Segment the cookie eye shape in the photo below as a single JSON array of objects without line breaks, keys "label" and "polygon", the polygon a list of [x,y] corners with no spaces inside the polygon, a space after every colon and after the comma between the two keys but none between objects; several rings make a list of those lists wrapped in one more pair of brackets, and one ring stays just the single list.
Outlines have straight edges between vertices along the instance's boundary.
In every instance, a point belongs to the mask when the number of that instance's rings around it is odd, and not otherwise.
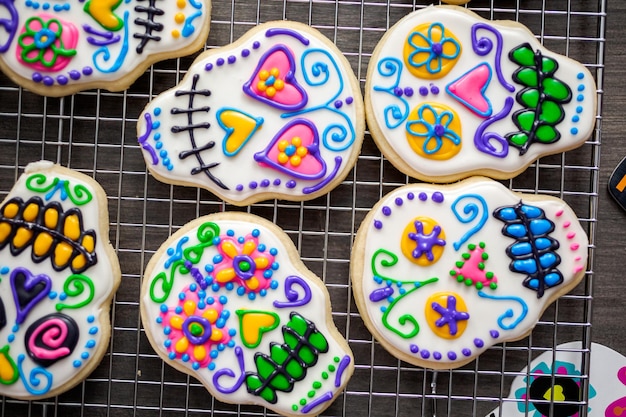
[{"label": "cookie eye shape", "polygon": [[580,406],[573,404],[564,404],[564,402],[576,402],[581,400],[581,394],[579,385],[570,377],[556,376],[540,376],[533,381],[529,389],[530,401],[542,415],[550,415],[552,412],[554,416],[569,417],[576,415],[580,410]]},{"label": "cookie eye shape", "polygon": [[456,64],[461,53],[461,45],[455,35],[441,23],[436,22],[434,23],[426,23],[416,26],[409,34],[404,45],[403,56],[408,69],[414,76],[424,79],[436,79],[441,78],[448,74]]}]

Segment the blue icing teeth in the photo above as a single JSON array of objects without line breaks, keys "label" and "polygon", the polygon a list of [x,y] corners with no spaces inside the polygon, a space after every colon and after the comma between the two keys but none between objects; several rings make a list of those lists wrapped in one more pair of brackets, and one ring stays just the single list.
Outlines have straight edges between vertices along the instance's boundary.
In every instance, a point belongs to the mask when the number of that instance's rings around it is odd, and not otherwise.
[{"label": "blue icing teeth", "polygon": [[553,227],[553,226],[549,221],[544,219],[539,219],[541,220],[532,220],[530,223],[530,228],[533,234],[538,235],[544,234],[550,232]]}]

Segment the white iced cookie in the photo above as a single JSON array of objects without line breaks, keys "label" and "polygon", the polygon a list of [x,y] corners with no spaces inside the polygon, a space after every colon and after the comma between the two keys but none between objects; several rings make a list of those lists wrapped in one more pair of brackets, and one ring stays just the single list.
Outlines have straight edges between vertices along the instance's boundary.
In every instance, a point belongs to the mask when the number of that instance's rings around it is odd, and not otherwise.
[{"label": "white iced cookie", "polygon": [[465,364],[496,343],[521,339],[530,332],[546,307],[558,297],[572,289],[584,276],[587,258],[588,240],[574,213],[563,201],[553,197],[516,194],[493,180],[478,177],[451,185],[437,186],[422,184],[408,185],[391,192],[375,205],[359,228],[351,257],[351,276],[356,303],[368,328],[387,350],[402,360],[428,368],[455,368]]},{"label": "white iced cookie", "polygon": [[623,416],[626,409],[626,357],[604,345],[592,343],[590,351],[590,368],[588,378],[588,405],[576,405],[584,397],[582,393],[584,373],[581,369],[583,362],[582,342],[569,342],[556,346],[555,352],[549,351],[543,353],[532,361],[530,366],[519,371],[511,386],[508,400],[490,413],[486,417],[542,417],[550,415],[561,417],[574,417],[582,414],[582,409],[587,408],[589,416],[616,417]]},{"label": "white iced cookie", "polygon": [[377,145],[394,166],[405,174],[430,182],[449,182],[477,174],[504,179],[514,177],[539,157],[565,151],[582,145],[593,132],[596,112],[596,89],[593,76],[582,64],[549,51],[540,44],[526,27],[512,21],[488,21],[463,8],[452,6],[432,6],[409,14],[387,31],[377,46],[368,67],[365,100],[368,126]]},{"label": "white iced cookie", "polygon": [[99,363],[107,349],[110,332],[109,306],[120,281],[120,269],[116,255],[108,240],[108,213],[106,197],[101,187],[90,177],[45,161],[29,164],[0,207],[0,394],[20,399],[39,399],[57,395],[80,383]]},{"label": "white iced cookie", "polygon": [[64,1],[50,0],[26,1],[0,0],[0,67],[14,82],[39,94],[47,96],[64,96],[80,91],[95,88],[103,88],[113,91],[124,90],[152,64],[160,60],[187,55],[200,49],[204,44],[208,35],[210,19],[210,0],[174,0],[168,1],[146,0],[98,0]]},{"label": "white iced cookie", "polygon": [[344,179],[356,161],[360,150],[364,132],[364,111],[359,85],[348,62],[334,44],[317,31],[304,24],[292,22],[271,22],[253,28],[238,41],[222,48],[205,52],[195,61],[180,84],[156,97],[143,112],[138,123],[138,139],[148,167],[155,177],[164,182],[205,188],[230,203],[244,206],[263,199],[278,198],[297,201],[313,199],[330,191]]},{"label": "white iced cookie", "polygon": [[218,213],[199,218],[187,224],[168,239],[151,259],[144,275],[141,297],[141,314],[146,333],[154,349],[169,365],[196,378],[219,400],[230,403],[261,405],[283,415],[317,415],[327,408],[346,385],[354,369],[352,352],[333,324],[328,293],[322,282],[305,267],[289,237],[272,223],[253,215],[242,213]]}]

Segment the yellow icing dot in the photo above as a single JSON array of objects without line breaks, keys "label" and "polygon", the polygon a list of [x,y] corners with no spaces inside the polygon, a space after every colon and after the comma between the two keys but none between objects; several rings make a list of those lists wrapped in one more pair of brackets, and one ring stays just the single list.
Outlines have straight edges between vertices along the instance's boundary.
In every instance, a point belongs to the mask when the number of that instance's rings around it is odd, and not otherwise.
[{"label": "yellow icing dot", "polygon": [[185,20],[185,15],[182,13],[177,13],[174,18],[174,20],[177,22],[175,23],[182,24]]},{"label": "yellow icing dot", "polygon": [[44,222],[45,226],[52,229],[56,228],[58,222],[59,214],[57,210],[53,208],[50,208],[45,211],[44,218]]},{"label": "yellow icing dot", "polygon": [[90,253],[94,251],[95,245],[94,238],[90,235],[85,235],[83,238],[82,242],[82,246]]},{"label": "yellow icing dot", "polygon": [[215,309],[209,309],[202,314],[202,318],[203,317],[213,324],[214,323],[217,321],[219,315]]},{"label": "yellow icing dot", "polygon": [[259,78],[264,81],[268,79],[270,74],[267,70],[261,70],[259,73]]},{"label": "yellow icing dot", "polygon": [[250,278],[247,283],[249,288],[252,290],[254,290],[258,288],[259,284],[259,282],[257,278],[253,276],[253,277]]},{"label": "yellow icing dot", "polygon": [[86,258],[84,257],[85,256],[81,254],[77,256],[72,260],[72,267],[77,270],[83,268],[86,264]]},{"label": "yellow icing dot", "polygon": [[279,154],[277,158],[278,162],[282,165],[286,164],[289,160],[289,157],[284,153],[279,153]]},{"label": "yellow icing dot", "polygon": [[7,205],[4,209],[3,215],[8,218],[14,218],[17,214],[19,210],[19,206],[14,203],[12,203]]},{"label": "yellow icing dot", "polygon": [[20,248],[24,246],[29,242],[33,235],[33,231],[23,228],[19,228],[13,238],[13,243],[16,248]]},{"label": "yellow icing dot", "polygon": [[235,246],[232,242],[228,240],[224,240],[222,243],[221,248],[222,250],[229,258],[234,259],[238,254],[237,248]]},{"label": "yellow icing dot", "polygon": [[[450,296],[454,297],[456,303],[454,310],[460,313],[467,313],[467,308],[466,304],[461,296],[453,292],[439,292],[430,296],[425,303],[425,315],[427,323],[433,332],[438,336],[445,339],[455,339],[461,337],[465,330],[469,319],[449,319],[444,323],[440,323],[441,325],[437,326],[437,321],[445,317],[432,307],[436,303],[444,309],[448,309],[452,306],[449,303]],[[456,327],[456,334],[450,334],[453,329],[448,323],[452,321]]]},{"label": "yellow icing dot", "polygon": [[170,320],[170,326],[175,329],[180,330],[181,330],[183,325],[184,321],[181,316],[172,316]]},{"label": "yellow icing dot", "polygon": [[175,29],[171,31],[171,34],[173,38],[178,38],[180,37],[180,33],[179,30]]},{"label": "yellow icing dot", "polygon": [[288,141],[283,139],[279,141],[277,146],[279,151],[282,152],[284,152],[287,148],[289,146],[289,142]]},{"label": "yellow icing dot", "polygon": [[[458,154],[462,147],[462,130],[460,118],[456,112],[452,108],[440,103],[428,102],[418,104],[410,113],[407,119],[405,132],[407,141],[415,153],[424,158],[435,160],[446,160],[451,158]],[[458,144],[453,141],[458,137]]]},{"label": "yellow icing dot", "polygon": [[257,85],[257,89],[262,92],[265,92],[267,88],[267,87],[263,81],[260,81]]},{"label": "yellow icing dot", "polygon": [[54,262],[57,266],[61,267],[67,265],[68,262],[73,252],[73,248],[65,242],[61,242],[55,247],[54,254]]},{"label": "yellow icing dot", "polygon": [[244,243],[244,246],[242,250],[242,254],[246,255],[250,255],[255,250],[257,246],[255,242],[251,240],[249,240]]},{"label": "yellow icing dot", "polygon": [[257,269],[264,269],[268,267],[269,265],[269,259],[263,256],[261,257],[257,257],[255,260],[255,265]]},{"label": "yellow icing dot", "polygon": [[194,301],[188,300],[183,304],[183,311],[189,316],[193,315],[195,312],[196,308],[196,304]]},{"label": "yellow icing dot", "polygon": [[7,223],[0,223],[0,242],[5,242],[6,239],[12,231],[12,227]]},{"label": "yellow icing dot", "polygon": [[222,283],[231,281],[236,275],[234,269],[232,268],[226,268],[219,271],[215,276],[216,281]]},{"label": "yellow icing dot", "polygon": [[275,77],[278,77],[280,74],[280,70],[279,72],[278,68],[275,67],[270,70],[270,74]]},{"label": "yellow icing dot", "polygon": [[300,147],[302,143],[302,139],[300,137],[296,136],[297,137],[293,137],[291,141],[291,144],[297,147]]},{"label": "yellow icing dot", "polygon": [[216,342],[220,341],[223,337],[223,334],[221,330],[217,329],[213,329],[211,334],[210,339],[215,342]]},{"label": "yellow icing dot", "polygon": [[301,157],[297,155],[293,155],[290,159],[290,164],[295,167],[299,166],[301,163]]},{"label": "yellow icing dot", "polygon": [[65,236],[74,241],[77,241],[80,236],[80,224],[79,217],[75,214],[66,217],[64,225],[64,232]]},{"label": "yellow icing dot", "polygon": [[177,4],[176,2],[178,8],[182,9],[182,8],[186,7],[186,0],[177,0]]},{"label": "yellow icing dot", "polygon": [[49,251],[54,240],[50,234],[46,232],[43,232],[38,235],[33,244],[33,252],[35,256],[40,257],[44,255]]},{"label": "yellow icing dot", "polygon": [[187,338],[186,337],[182,337],[176,342],[175,347],[176,352],[181,354],[185,353],[189,346],[189,342]]},{"label": "yellow icing dot", "polygon": [[30,222],[34,221],[39,213],[39,206],[34,203],[30,203],[24,210],[22,215],[24,220]]},{"label": "yellow icing dot", "polygon": [[206,357],[207,353],[205,347],[202,345],[197,345],[195,346],[194,347],[193,354],[196,361],[203,361]]},{"label": "yellow icing dot", "polygon": [[[426,251],[418,249],[419,234],[416,229],[415,221],[421,222],[422,226],[421,234],[426,235],[430,235],[438,224],[434,219],[428,217],[418,216],[409,222],[402,233],[401,242],[401,249],[404,256],[412,262],[420,266],[426,266],[431,265],[437,262],[441,256],[445,247],[444,245],[433,245]],[[437,237],[445,242],[445,233],[442,228]],[[432,260],[428,259],[429,253],[432,253]],[[415,258],[414,254],[420,255]],[[418,253],[414,253],[417,249]]]},{"label": "yellow icing dot", "polygon": [[277,79],[274,84],[274,87],[279,91],[283,90],[285,85],[283,80],[279,79]]},{"label": "yellow icing dot", "polygon": [[306,147],[300,146],[299,146],[296,151],[296,154],[301,157],[303,157],[307,155],[308,154],[308,150]]},{"label": "yellow icing dot", "polygon": [[270,88],[269,86],[265,92],[268,97],[274,97],[276,93],[276,89],[272,86]]}]

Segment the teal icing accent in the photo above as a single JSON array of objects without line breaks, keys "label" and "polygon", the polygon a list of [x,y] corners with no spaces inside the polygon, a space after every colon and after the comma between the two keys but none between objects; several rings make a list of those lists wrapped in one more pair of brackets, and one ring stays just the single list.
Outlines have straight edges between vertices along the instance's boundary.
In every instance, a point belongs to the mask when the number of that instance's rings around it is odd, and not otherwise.
[{"label": "teal icing accent", "polygon": [[405,121],[409,114],[409,105],[407,100],[400,96],[394,95],[394,90],[399,86],[403,65],[402,61],[396,58],[387,57],[379,61],[377,68],[378,74],[384,77],[396,77],[393,83],[390,87],[374,86],[372,90],[386,93],[403,104],[402,108],[397,104],[391,104],[384,109],[384,117],[387,128],[394,129],[401,125]]},{"label": "teal icing accent", "polygon": [[[428,155],[437,153],[443,145],[444,138],[449,140],[458,146],[461,142],[461,138],[454,132],[448,129],[449,124],[451,123],[454,117],[450,111],[444,111],[439,114],[430,104],[424,104],[418,109],[417,114],[420,120],[413,120],[406,123],[406,131],[413,136],[426,138],[422,146],[423,152]],[[426,122],[422,114],[427,110],[435,116],[435,121],[434,125]],[[424,125],[426,133],[417,132],[412,129],[414,125]],[[434,139],[436,146],[430,150],[428,145]]]},{"label": "teal icing accent", "polygon": [[187,37],[191,36],[194,32],[195,28],[192,24],[192,22],[203,14],[202,11],[198,11],[186,19],[181,33],[183,37]]},{"label": "teal icing accent", "polygon": [[[33,395],[42,395],[48,392],[52,385],[53,379],[53,375],[42,367],[36,367],[32,369],[28,378],[27,379],[23,370],[22,364],[25,359],[24,353],[17,356],[17,365],[20,377],[26,390]],[[46,383],[44,387],[40,389],[33,388],[40,386],[41,380],[38,375],[46,376]]]},{"label": "teal icing accent", "polygon": [[201,9],[202,7],[202,3],[196,0],[189,0],[189,2],[193,7],[197,9]]},{"label": "teal icing accent", "polygon": [[124,35],[122,47],[118,56],[116,60],[113,64],[109,69],[102,68],[97,61],[97,56],[102,55],[104,62],[108,62],[111,58],[111,54],[108,46],[103,46],[97,50],[93,55],[93,61],[94,65],[100,72],[105,73],[110,73],[118,71],[123,64],[129,49],[129,45],[128,41],[129,35],[129,27],[128,23],[129,15],[129,11],[125,11],[124,16]]},{"label": "teal icing accent", "polygon": [[[457,252],[464,243],[468,241],[472,236],[482,229],[488,219],[488,206],[485,200],[482,196],[475,194],[466,194],[457,198],[452,204],[451,209],[457,220],[464,224],[470,223],[476,219],[480,213],[481,217],[477,224],[468,231],[457,241],[453,243],[453,246]],[[461,201],[467,199],[476,199],[480,205],[480,207],[472,201],[463,206],[463,214],[468,215],[469,216],[463,217],[457,209],[457,206]]]},{"label": "teal icing accent", "polygon": [[[322,104],[281,115],[282,119],[305,114],[320,110],[325,110],[335,114],[344,119],[345,123],[330,123],[325,129],[322,134],[322,142],[327,149],[334,152],[340,152],[349,148],[354,142],[356,138],[356,134],[354,126],[348,115],[339,109],[335,108],[333,104],[342,93],[344,89],[344,81],[337,63],[330,53],[322,49],[313,48],[307,50],[302,54],[301,61],[302,73],[306,84],[313,88],[325,85],[331,78],[331,70],[333,68],[339,82],[339,87],[336,93],[328,100]],[[321,58],[312,58],[317,60],[308,66],[307,61],[312,54],[321,54]],[[322,62],[321,59],[327,59],[329,62]],[[340,145],[337,147],[330,141]]]},{"label": "teal icing accent", "polygon": [[[245,112],[238,109],[227,107],[223,107],[216,112],[216,118],[219,125],[226,133],[226,134],[222,141],[222,149],[224,154],[231,157],[236,155],[246,144],[254,135],[264,122],[264,119],[261,117],[255,117],[250,114]],[[234,111],[242,114],[256,121],[256,125],[255,127],[244,141],[239,148],[233,152],[228,152],[226,148],[226,143],[228,138],[233,134],[234,128],[224,125],[221,119],[221,114],[225,111]]]},{"label": "teal icing accent", "polygon": [[[524,320],[528,313],[528,307],[526,303],[522,298],[515,296],[499,296],[488,294],[482,291],[478,291],[478,295],[483,298],[490,299],[498,301],[513,301],[519,303],[522,309],[521,313],[519,317],[515,318],[515,314],[512,309],[507,309],[503,314],[499,316],[497,321],[499,326],[504,330],[511,330],[515,328],[520,322]],[[508,324],[503,323],[505,319],[514,319],[512,323]]]}]

